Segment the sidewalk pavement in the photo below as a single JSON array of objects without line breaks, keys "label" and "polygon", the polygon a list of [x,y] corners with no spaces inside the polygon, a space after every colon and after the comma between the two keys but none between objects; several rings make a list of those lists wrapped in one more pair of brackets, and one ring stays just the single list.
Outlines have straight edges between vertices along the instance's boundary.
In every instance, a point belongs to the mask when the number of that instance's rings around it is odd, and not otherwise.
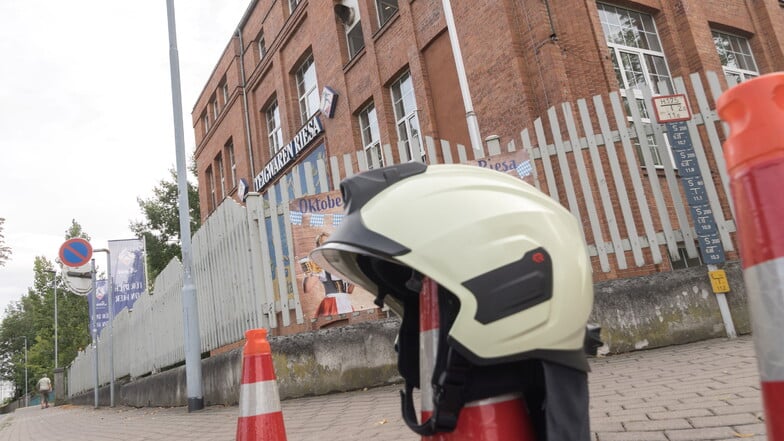
[{"label": "sidewalk pavement", "polygon": [[[744,336],[733,340],[720,339],[593,359],[590,378],[592,441],[766,440],[756,359],[751,336]],[[0,441],[54,440],[234,440],[238,407],[214,406],[189,414],[185,408],[117,408],[66,405],[45,409],[30,407],[0,417]],[[288,441],[384,441],[421,439],[406,427],[401,418],[398,390],[400,385],[353,392],[288,400],[282,403]]]}]

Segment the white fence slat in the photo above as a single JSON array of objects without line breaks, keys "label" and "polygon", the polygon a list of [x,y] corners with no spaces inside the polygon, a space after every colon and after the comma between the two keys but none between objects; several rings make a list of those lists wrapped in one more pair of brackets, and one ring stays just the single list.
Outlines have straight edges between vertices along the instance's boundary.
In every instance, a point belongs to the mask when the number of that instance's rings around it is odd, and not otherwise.
[{"label": "white fence slat", "polygon": [[292,280],[292,292],[288,294],[293,297],[293,306],[291,300],[289,303],[289,308],[294,309],[297,324],[305,323],[301,305],[299,287],[295,275],[295,266],[297,263],[295,254],[293,236],[290,219],[289,196],[288,188],[291,179],[291,175],[285,175],[280,179],[283,186],[281,193],[284,223],[284,232],[286,236],[288,247],[289,272]]},{"label": "white fence slat", "polygon": [[389,166],[394,165],[394,157],[392,152],[392,148],[390,144],[384,144],[383,147],[384,156],[385,160],[385,166]]},{"label": "white fence slat", "polygon": [[461,144],[458,144],[457,146],[459,162],[461,163],[465,163],[468,161],[467,154],[465,147]]},{"label": "white fence slat", "polygon": [[263,214],[259,215],[259,203],[261,199],[257,193],[253,192],[248,195],[246,199],[246,212],[249,229],[249,244],[251,264],[250,266],[251,286],[251,300],[256,316],[255,328],[264,328],[269,329],[270,325],[266,307],[268,303],[266,283],[264,280],[266,271],[263,262],[262,255],[261,238],[259,230],[259,216],[263,220]]},{"label": "white fence slat", "polygon": [[[723,94],[724,90],[721,84],[718,76],[716,72],[712,71],[707,71],[706,75],[709,85],[711,91],[711,95],[714,103],[718,102],[719,98]],[[723,135],[725,139],[729,136],[729,125],[723,121],[720,125],[722,127]]]},{"label": "white fence slat", "polygon": [[404,141],[398,141],[397,145],[400,161],[401,164],[410,161],[408,149]]},{"label": "white fence slat", "polygon": [[702,116],[703,121],[708,137],[712,155],[715,162],[716,166],[727,199],[733,219],[735,217],[734,202],[731,193],[729,183],[729,177],[723,153],[722,145],[717,132],[715,122],[720,121],[716,112],[710,109],[701,79],[698,73],[692,73],[689,77],[697,99],[699,111]]},{"label": "white fence slat", "polygon": [[548,146],[541,118],[537,118],[534,123],[538,143],[547,184],[548,192],[551,198],[559,202],[558,191],[555,179]]},{"label": "white fence slat", "polygon": [[[328,175],[327,170],[326,163],[323,158],[318,158],[317,162],[317,166],[318,180],[320,186],[321,192],[327,192],[331,190],[328,184]],[[335,190],[339,189],[339,185],[333,188]]]},{"label": "white fence slat", "polygon": [[600,262],[600,266],[604,272],[609,272],[611,269],[599,220],[594,201],[593,191],[592,191],[581,148],[579,148],[580,140],[574,120],[571,104],[567,103],[563,103],[561,109],[563,113],[569,136],[569,140],[573,147],[573,153],[582,192],[582,198],[585,204],[588,215],[594,242]]},{"label": "white fence slat", "polygon": [[269,238],[272,232],[267,229],[264,202],[262,195],[255,193],[248,196],[249,202],[252,195],[256,199],[252,202],[254,206],[256,222],[256,227],[259,235],[260,255],[262,267],[261,273],[263,282],[263,314],[265,314],[269,323],[270,328],[278,327],[276,302],[274,295],[274,288],[272,274],[272,264],[270,260]]},{"label": "white fence slat", "polygon": [[[632,114],[632,118],[640,149],[644,159],[644,167],[648,180],[650,190],[654,197],[654,203],[664,235],[665,241],[671,255],[677,255],[678,251],[677,246],[677,242],[674,236],[666,205],[663,198],[657,169],[652,156],[646,129],[641,117],[639,109],[636,103],[636,97],[630,100],[629,108]],[[643,100],[643,103],[649,115],[653,114],[653,108],[648,103]],[[630,88],[627,92],[627,97],[634,97],[634,90]],[[654,263],[661,263],[661,260],[654,260]]]},{"label": "white fence slat", "polygon": [[352,159],[350,154],[344,154],[343,156],[344,168],[345,175],[344,175],[343,179],[350,177],[354,175]]},{"label": "white fence slat", "polygon": [[612,93],[610,95],[613,112],[623,148],[628,170],[630,175],[639,210],[638,212],[643,223],[646,234],[648,245],[650,247],[654,263],[658,263],[662,262],[662,257],[659,249],[659,245],[650,215],[650,210],[648,206],[639,172],[639,167],[634,149],[631,143],[631,139],[626,125],[627,121],[619,95]]},{"label": "white fence slat", "polygon": [[440,142],[442,153],[444,160],[444,164],[452,164],[453,162],[452,156],[451,149],[449,142],[445,140],[441,140]]},{"label": "white fence slat", "polygon": [[581,233],[584,235],[584,231],[582,223],[582,219],[577,201],[577,197],[575,192],[570,170],[569,163],[566,156],[566,148],[561,137],[561,131],[557,113],[555,107],[550,107],[547,112],[550,126],[556,148],[557,157],[562,179],[564,183],[563,187],[566,194],[569,208],[572,214],[577,218]]},{"label": "white fence slat", "polygon": [[577,101],[578,109],[583,128],[583,132],[586,134],[586,140],[600,196],[605,217],[605,221],[609,230],[616,261],[619,269],[624,269],[628,268],[622,242],[609,192],[608,186],[601,159],[596,142],[590,113],[586,101],[582,99]]},{"label": "white fence slat", "polygon": [[[725,251],[734,251],[734,247],[727,227],[718,195],[704,149],[696,122],[692,119],[686,122],[700,168],[703,180],[713,214],[715,222],[719,231]],[[682,78],[679,77],[674,79],[676,92],[686,94],[685,85]]]},{"label": "white fence slat", "polygon": [[355,153],[357,154],[356,155],[358,167],[360,173],[368,170],[368,165],[366,160],[366,156],[364,152],[365,151],[359,151]]},{"label": "white fence slat", "polygon": [[427,164],[437,164],[439,163],[434,140],[431,136],[426,136],[425,141],[427,153]]},{"label": "white fence slat", "polygon": [[333,187],[335,189],[339,188],[341,180],[341,176],[339,168],[339,162],[337,156],[333,156],[329,158],[330,162],[331,175]]},{"label": "white fence slat", "polygon": [[[276,275],[279,293],[279,309],[281,312],[281,319],[283,326],[290,326],[290,318],[288,300],[288,291],[287,282],[285,276],[285,270],[282,249],[282,233],[278,224],[278,203],[276,197],[276,192],[274,187],[281,184],[278,183],[268,189],[267,193],[269,201],[271,220],[271,226],[273,242],[277,273]],[[282,194],[286,189],[281,189]]]}]

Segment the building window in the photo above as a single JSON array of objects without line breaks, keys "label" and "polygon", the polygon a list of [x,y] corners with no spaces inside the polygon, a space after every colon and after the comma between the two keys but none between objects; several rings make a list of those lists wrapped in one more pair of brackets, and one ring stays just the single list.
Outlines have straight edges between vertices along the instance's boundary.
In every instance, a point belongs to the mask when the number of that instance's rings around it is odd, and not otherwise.
[{"label": "building window", "polygon": [[398,135],[400,141],[406,146],[407,158],[401,158],[401,161],[408,161],[414,159],[420,160],[425,158],[421,147],[420,130],[412,80],[409,72],[406,72],[397,80],[392,84],[391,89],[394,110]]},{"label": "building window", "polygon": [[209,198],[208,203],[208,211],[212,212],[216,208],[217,202],[215,191],[216,188],[212,168],[209,166],[206,170],[206,179],[207,181]]},{"label": "building window", "polygon": [[259,36],[258,40],[258,44],[260,59],[262,59],[263,60],[267,53],[267,50],[263,33],[262,32]]},{"label": "building window", "polygon": [[225,81],[221,87],[223,98],[223,104],[224,108],[228,105],[229,97],[229,90],[228,85]]},{"label": "building window", "polygon": [[747,38],[745,38],[716,31],[712,31],[714,43],[718,52],[726,79],[730,86],[749,79],[758,77],[759,73]]},{"label": "building window", "polygon": [[216,99],[213,99],[210,103],[210,107],[212,108],[213,118],[214,121],[217,121],[220,111],[219,105]]},{"label": "building window", "polygon": [[216,166],[218,173],[218,179],[220,186],[220,192],[219,199],[221,200],[226,197],[225,176],[225,172],[222,155],[219,153],[216,158]]},{"label": "building window", "polygon": [[203,113],[201,120],[202,118],[203,131],[205,135],[209,132],[210,127],[210,123],[208,114],[207,112]]},{"label": "building window", "polygon": [[341,0],[339,4],[335,5],[334,9],[336,14],[343,24],[346,35],[349,59],[353,59],[364,47],[364,41],[358,7],[357,0]]},{"label": "building window", "polygon": [[232,188],[235,188],[237,184],[236,173],[236,162],[234,150],[234,146],[232,141],[229,142],[226,147],[227,154],[229,159],[231,176],[231,184]]},{"label": "building window", "polygon": [[300,0],[289,0],[289,6],[290,14],[293,14],[294,11],[300,2]]},{"label": "building window", "polygon": [[[653,19],[651,15],[606,4],[598,3],[599,16],[608,46],[616,77],[629,115],[629,101],[634,99],[643,123],[650,123],[651,120],[645,109],[642,91],[634,89],[633,96],[627,96],[626,90],[638,86],[648,86],[654,95],[660,95],[673,89],[667,64]],[[654,165],[661,167],[662,163],[656,145],[649,142]],[[639,154],[640,163],[644,163],[643,155]],[[666,84],[666,89],[661,90],[661,83]]]},{"label": "building window", "polygon": [[381,27],[386,23],[397,13],[398,9],[398,0],[376,0],[376,7],[378,15],[379,27]]},{"label": "building window", "polygon": [[384,166],[384,162],[380,142],[379,130],[375,107],[373,103],[371,103],[359,112],[359,120],[361,131],[361,136],[367,160],[368,169]]},{"label": "building window", "polygon": [[296,74],[297,88],[299,96],[299,102],[301,117],[301,123],[304,125],[316,112],[319,108],[320,102],[317,86],[316,72],[312,53],[310,54],[297,70]]},{"label": "building window", "polygon": [[268,140],[270,148],[270,156],[272,157],[282,146],[282,134],[279,110],[279,108],[276,100],[269,105],[265,111],[268,135]]},{"label": "building window", "polygon": [[698,252],[697,257],[693,258],[689,258],[684,244],[679,242],[678,247],[678,252],[681,260],[674,260],[670,259],[672,269],[682,269],[694,267],[702,265],[701,258],[699,252],[699,247],[696,248]]}]

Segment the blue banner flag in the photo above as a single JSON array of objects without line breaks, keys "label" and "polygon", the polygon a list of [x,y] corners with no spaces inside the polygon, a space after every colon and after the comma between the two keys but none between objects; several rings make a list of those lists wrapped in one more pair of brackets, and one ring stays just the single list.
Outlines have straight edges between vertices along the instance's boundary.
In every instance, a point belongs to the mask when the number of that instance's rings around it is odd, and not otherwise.
[{"label": "blue banner flag", "polygon": [[111,259],[111,269],[112,289],[114,301],[114,316],[124,308],[132,309],[134,302],[147,290],[145,256],[143,239],[130,239],[128,240],[112,240],[108,241]]},{"label": "blue banner flag", "polygon": [[108,288],[106,280],[96,280],[96,289],[88,294],[88,306],[92,311],[92,303],[95,302],[94,316],[90,318],[90,329],[95,328],[97,333],[100,334],[101,329],[105,327],[109,320]]}]

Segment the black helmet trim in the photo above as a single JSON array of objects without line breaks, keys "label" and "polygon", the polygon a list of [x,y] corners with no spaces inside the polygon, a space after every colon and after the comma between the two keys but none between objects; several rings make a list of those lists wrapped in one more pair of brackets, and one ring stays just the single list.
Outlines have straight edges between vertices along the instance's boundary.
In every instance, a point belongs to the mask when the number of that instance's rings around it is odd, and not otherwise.
[{"label": "black helmet trim", "polygon": [[339,228],[325,241],[325,245],[334,243],[350,245],[359,249],[364,253],[384,258],[389,258],[409,253],[410,249],[397,242],[375,232],[366,227],[359,212],[346,215],[341,224],[341,228]]},{"label": "black helmet trim", "polygon": [[406,178],[423,173],[428,169],[426,164],[418,162],[410,162],[402,164],[371,170],[345,179],[341,182],[340,186],[346,212],[349,215],[357,211],[371,199],[392,185]]},{"label": "black helmet trim", "polygon": [[450,336],[448,339],[448,344],[460,352],[466,359],[475,364],[481,366],[496,364],[500,364],[522,360],[531,359],[545,360],[585,372],[589,372],[590,370],[585,351],[583,347],[572,350],[534,350],[505,357],[490,358],[490,359],[477,356],[464,346]]},{"label": "black helmet trim", "polygon": [[[487,324],[517,313],[546,301],[552,298],[553,275],[552,270],[552,259],[544,248],[540,247],[526,253],[521,259],[495,269],[462,283],[477,299],[477,310],[475,314],[475,319],[482,324]],[[506,281],[502,284],[498,284],[500,280]]]}]

